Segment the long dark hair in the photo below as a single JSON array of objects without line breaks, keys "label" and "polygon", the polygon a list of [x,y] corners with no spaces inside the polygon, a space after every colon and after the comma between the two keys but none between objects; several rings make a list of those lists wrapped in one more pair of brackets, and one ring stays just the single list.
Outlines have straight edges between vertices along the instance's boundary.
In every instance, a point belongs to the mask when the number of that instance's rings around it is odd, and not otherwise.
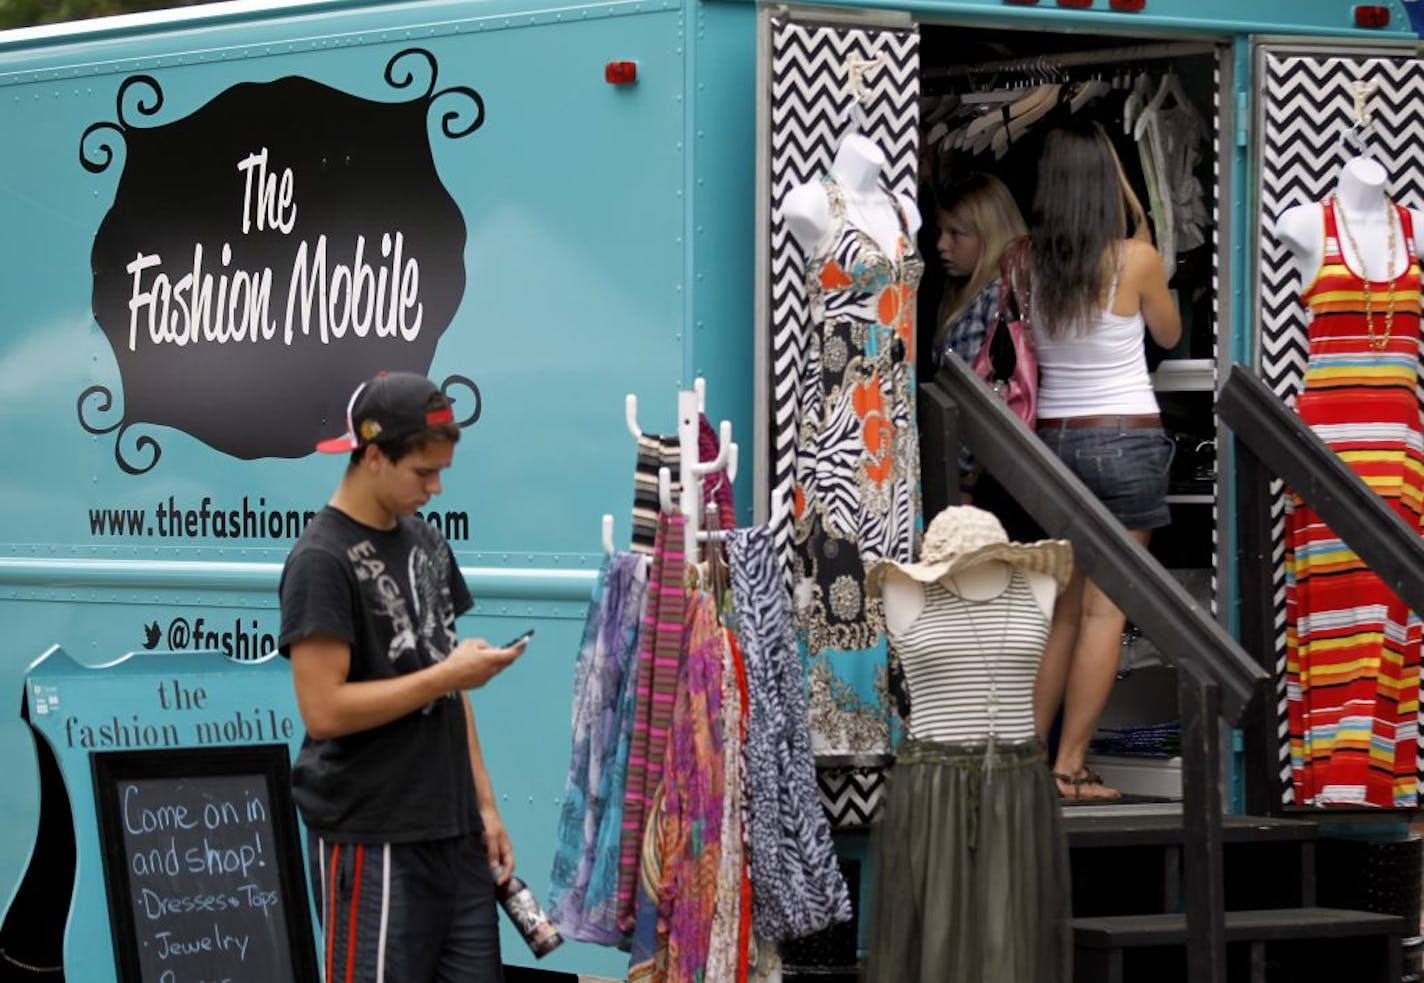
[{"label": "long dark hair", "polygon": [[1032,317],[1053,338],[1084,332],[1098,315],[1102,296],[1108,287],[1120,243],[1127,235],[1127,205],[1123,191],[1126,184],[1119,160],[1104,130],[1097,122],[1069,119],[1045,133],[1030,226],[1032,274]]}]

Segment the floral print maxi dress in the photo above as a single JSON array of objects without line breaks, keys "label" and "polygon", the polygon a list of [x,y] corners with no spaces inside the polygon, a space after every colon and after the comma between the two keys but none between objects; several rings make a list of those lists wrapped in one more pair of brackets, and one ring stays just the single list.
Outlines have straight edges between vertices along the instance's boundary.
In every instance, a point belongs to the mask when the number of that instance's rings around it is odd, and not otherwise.
[{"label": "floral print maxi dress", "polygon": [[793,495],[796,608],[812,654],[827,648],[862,649],[875,645],[884,623],[879,603],[864,596],[865,569],[879,558],[912,561],[919,504],[918,451],[913,397],[914,369],[915,296],[924,266],[915,248],[903,210],[895,203],[901,226],[895,256],[890,256],[848,216],[845,193],[829,174],[822,179],[829,206],[830,226],[818,252],[806,264],[806,283],[812,319],[806,360],[800,379],[797,455]]}]

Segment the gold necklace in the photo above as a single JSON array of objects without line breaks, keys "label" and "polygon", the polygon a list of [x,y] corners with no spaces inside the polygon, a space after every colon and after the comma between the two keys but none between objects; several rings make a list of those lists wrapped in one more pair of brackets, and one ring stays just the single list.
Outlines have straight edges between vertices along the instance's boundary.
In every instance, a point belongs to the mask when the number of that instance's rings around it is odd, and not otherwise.
[{"label": "gold necklace", "polygon": [[[1370,278],[1364,264],[1364,258],[1346,221],[1345,213],[1336,194],[1332,194],[1332,204],[1340,229],[1344,232],[1346,239],[1360,266],[1360,275],[1362,282],[1367,336],[1369,348],[1376,353],[1384,350],[1390,340],[1396,306],[1396,278],[1390,278],[1387,282],[1387,299],[1383,336],[1376,336],[1373,313],[1373,299]],[[1396,228],[1397,220],[1393,201],[1386,195],[1388,233],[1386,263],[1392,265],[1397,243]]]},{"label": "gold necklace", "polygon": [[[971,599],[963,593],[956,576],[952,574],[948,577],[953,593],[961,603],[964,615],[980,647],[980,657],[988,678],[989,690],[985,703],[989,729],[985,753],[985,768],[992,768],[996,762],[996,745],[999,698],[997,687],[997,660],[1002,656],[1008,633],[1014,617],[1014,598],[1009,592],[1013,586],[1015,571],[1009,566],[1009,581],[1000,593],[986,600]],[[1003,619],[997,646],[991,649],[987,644],[987,637],[981,633],[977,619],[972,612],[975,606],[987,604],[1003,599],[1004,603]],[[986,781],[991,777],[986,774]]]}]

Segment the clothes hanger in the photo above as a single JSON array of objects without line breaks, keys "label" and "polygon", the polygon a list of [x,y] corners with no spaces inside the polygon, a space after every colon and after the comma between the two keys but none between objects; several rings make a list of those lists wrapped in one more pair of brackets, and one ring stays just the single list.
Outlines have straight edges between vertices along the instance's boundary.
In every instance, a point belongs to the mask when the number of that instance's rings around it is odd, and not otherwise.
[{"label": "clothes hanger", "polygon": [[1016,101],[1024,95],[1024,89],[1020,86],[1011,88],[1001,88],[969,93],[962,96],[960,101],[965,105],[976,106]]},{"label": "clothes hanger", "polygon": [[1002,158],[1009,146],[1028,132],[1031,127],[1046,116],[1058,106],[1064,90],[1062,83],[1051,83],[1043,87],[1045,95],[1024,112],[1009,120],[1001,129],[994,131],[989,144],[997,158]]},{"label": "clothes hanger", "polygon": [[1123,132],[1125,136],[1131,136],[1134,132],[1133,128],[1137,113],[1145,106],[1147,99],[1147,90],[1150,80],[1146,71],[1142,69],[1133,80],[1123,110]]},{"label": "clothes hanger", "polygon": [[1348,152],[1351,157],[1375,158],[1366,139],[1367,132],[1372,128],[1372,124],[1351,123],[1342,128],[1339,145]]},{"label": "clothes hanger", "polygon": [[1076,113],[1091,102],[1112,91],[1112,86],[1107,82],[1097,77],[1079,83],[1077,90],[1070,100],[1070,108],[1072,112]]},{"label": "clothes hanger", "polygon": [[936,146],[943,140],[950,135],[951,130],[947,122],[942,120],[935,123],[929,130],[926,136],[926,143],[930,146]]},{"label": "clothes hanger", "polygon": [[989,113],[979,121],[985,124],[977,133],[965,135],[970,148],[974,153],[982,153],[995,145],[1001,132],[1007,141],[1007,129],[1015,119],[1032,115],[1035,121],[1055,105],[1061,85],[1057,83],[1045,83],[1037,86],[1021,99],[1011,105],[1002,106],[999,113]]},{"label": "clothes hanger", "polygon": [[928,128],[951,116],[966,99],[957,93],[951,92],[941,95],[928,97],[932,104],[926,113],[922,102],[922,127]]},{"label": "clothes hanger", "polygon": [[997,112],[990,110],[971,123],[964,134],[961,145],[976,152],[986,149],[994,128],[1023,113],[1048,97],[1049,86],[1040,83],[1027,90],[1020,88],[1012,90],[1017,97],[1008,105],[1001,105]]},{"label": "clothes hanger", "polygon": [[1175,74],[1169,69],[1163,76],[1155,93],[1138,116],[1133,127],[1133,140],[1141,140],[1151,119],[1155,118],[1170,95],[1179,104],[1186,104],[1187,101]]}]

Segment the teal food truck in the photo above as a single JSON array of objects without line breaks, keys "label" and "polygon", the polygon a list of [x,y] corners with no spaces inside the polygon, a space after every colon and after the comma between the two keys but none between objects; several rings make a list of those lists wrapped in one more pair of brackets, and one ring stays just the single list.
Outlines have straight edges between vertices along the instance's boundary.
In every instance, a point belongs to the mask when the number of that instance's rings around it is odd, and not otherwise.
[{"label": "teal food truck", "polygon": [[[473,698],[496,791],[526,880],[544,890],[568,765],[573,668],[603,548],[602,515],[620,548],[629,538],[637,447],[628,426],[673,433],[697,378],[706,413],[736,445],[736,523],[764,521],[794,493],[799,370],[809,308],[801,255],[780,214],[788,191],[821,175],[846,133],[861,132],[883,152],[885,186],[911,203],[934,172],[971,166],[1015,179],[1032,121],[992,120],[1008,102],[995,96],[978,159],[939,125],[962,102],[1018,88],[1098,82],[1102,102],[1138,91],[1141,111],[1171,103],[1195,127],[1159,209],[1176,210],[1174,280],[1187,337],[1154,368],[1154,383],[1186,468],[1172,492],[1173,524],[1153,552],[1231,630],[1240,623],[1233,475],[1210,454],[1223,432],[1212,396],[1226,367],[1243,362],[1284,399],[1298,388],[1306,352],[1297,283],[1269,223],[1287,205],[1322,199],[1360,139],[1384,166],[1400,203],[1424,206],[1424,157],[1416,151],[1424,81],[1409,4],[1306,0],[890,0],[802,7],[720,0],[294,0],[230,2],[0,34],[0,290],[5,314],[0,332],[0,620],[0,688],[25,709],[1,721],[0,879],[8,898],[0,977],[101,982],[166,978],[136,954],[146,915],[139,872],[168,861],[136,840],[199,801],[161,798],[174,769],[146,767],[143,751],[195,755],[217,790],[209,867],[250,876],[264,838],[285,879],[251,888],[251,906],[284,903],[283,969],[232,979],[314,979],[300,840],[279,780],[284,763],[242,748],[299,745],[303,732],[276,644],[278,574],[291,543],[334,488],[340,465],[311,449],[340,428],[353,384],[383,368],[425,372],[452,397],[465,434],[443,494],[421,515],[450,541],[478,603],[460,630],[496,640],[539,629],[523,660]],[[1143,639],[1123,657],[1142,670],[1117,689],[1107,722],[1129,727],[1173,716],[1171,670]],[[1265,768],[1237,759],[1235,811],[1250,785],[1275,810],[1293,805],[1284,739]],[[621,977],[627,959],[618,951],[570,942],[538,966],[550,971]],[[1172,799],[1181,786],[1171,765],[1120,763],[1118,783]],[[870,705],[876,656],[854,651],[827,657],[829,669]],[[1284,721],[1285,671],[1269,660],[1276,698],[1262,712]],[[507,927],[505,959],[535,965]],[[933,269],[920,289],[922,308],[939,302]],[[933,213],[919,243],[933,260]]]}]

